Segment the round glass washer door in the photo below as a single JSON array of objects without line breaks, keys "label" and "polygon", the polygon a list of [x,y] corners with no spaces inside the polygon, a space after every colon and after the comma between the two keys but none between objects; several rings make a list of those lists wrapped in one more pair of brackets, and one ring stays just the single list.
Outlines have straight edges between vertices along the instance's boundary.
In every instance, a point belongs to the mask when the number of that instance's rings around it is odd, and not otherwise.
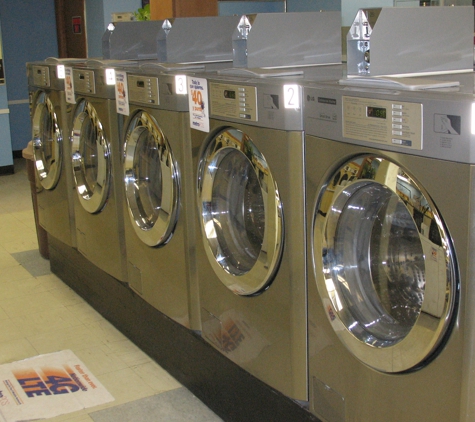
[{"label": "round glass washer door", "polygon": [[124,154],[124,176],[126,197],[128,208],[128,213],[135,232],[144,243],[150,246],[158,246],[166,244],[171,238],[178,219],[179,199],[179,172],[169,143],[156,121],[150,114],[144,111],[138,111],[130,119],[127,126]]},{"label": "round glass washer door", "polygon": [[260,152],[252,140],[242,131],[232,128],[223,128],[210,137],[200,161],[198,171],[198,205],[206,253],[213,269],[223,284],[235,294],[248,296],[258,294],[267,289],[273,280],[281,259],[284,232],[282,206],[278,187],[264,156]]},{"label": "round glass washer door", "polygon": [[348,161],[335,170],[320,195],[314,216],[313,254],[318,290],[330,322],[343,343],[363,363],[382,372],[395,373],[416,369],[429,359],[433,358],[446,337],[456,308],[459,278],[451,241],[438,210],[420,185],[406,170],[387,158],[371,155],[362,155]]},{"label": "round glass washer door", "polygon": [[34,113],[32,121],[32,136],[36,171],[40,182],[43,188],[50,190],[55,188],[60,178],[62,162],[62,134],[54,107],[47,94],[43,91],[39,91],[36,96]]},{"label": "round glass washer door", "polygon": [[73,171],[78,197],[81,204],[85,210],[91,213],[98,213],[104,206],[108,198],[111,181],[111,166],[110,147],[101,122],[94,106],[88,100],[82,99],[78,101],[73,119],[72,140],[72,159]]}]

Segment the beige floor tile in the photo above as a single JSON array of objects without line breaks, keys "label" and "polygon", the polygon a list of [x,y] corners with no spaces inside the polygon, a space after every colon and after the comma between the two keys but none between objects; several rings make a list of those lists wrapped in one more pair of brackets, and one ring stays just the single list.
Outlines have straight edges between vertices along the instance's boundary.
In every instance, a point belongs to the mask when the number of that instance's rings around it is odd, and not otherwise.
[{"label": "beige floor tile", "polygon": [[93,332],[82,324],[78,326],[52,331],[54,332],[43,333],[27,337],[28,341],[42,354],[68,349],[70,349],[75,352],[88,348],[101,345],[101,339],[95,337]]},{"label": "beige floor tile", "polygon": [[93,422],[90,413],[166,391],[182,387],[179,383],[104,318],[56,276],[52,274],[34,278],[10,254],[38,249],[36,230],[32,208],[30,187],[26,173],[24,160],[15,160],[15,175],[0,177],[0,277],[0,322],[2,326],[0,333],[0,364],[21,360],[41,354],[67,349],[72,349],[115,398],[114,402],[49,419],[50,422]]},{"label": "beige floor tile", "polygon": [[83,303],[83,299],[76,294],[73,290],[64,284],[55,287],[49,290],[51,294],[65,306],[72,306]]},{"label": "beige floor tile", "polygon": [[0,344],[7,342],[24,339],[23,332],[19,331],[14,321],[10,319],[2,321],[2,326],[0,330]]},{"label": "beige floor tile", "polygon": [[[0,249],[0,269],[4,269],[5,268],[19,266],[19,264],[11,255],[11,254],[2,249]],[[2,277],[1,273],[4,273],[1,270],[0,275],[0,280]]]},{"label": "beige floor tile", "polygon": [[57,417],[46,419],[46,421],[51,422],[86,422],[93,421],[87,412],[91,409],[95,408],[91,408],[89,409],[85,409],[78,411],[57,416]]},{"label": "beige floor tile", "polygon": [[31,209],[19,212],[15,212],[14,215],[14,217],[20,221],[28,222],[32,220],[34,224],[34,213],[32,207]]},{"label": "beige floor tile", "polygon": [[167,372],[163,368],[153,361],[140,365],[135,366],[131,368],[139,377],[157,393],[172,390],[183,386],[177,381]]},{"label": "beige floor tile", "polygon": [[153,395],[156,392],[148,385],[130,368],[126,368],[120,370],[108,373],[97,377],[104,386],[115,399],[113,403],[114,406]]},{"label": "beige floor tile", "polygon": [[90,323],[86,323],[85,326],[89,328],[97,337],[102,339],[103,342],[107,344],[111,343],[120,342],[127,339],[125,336],[110,323],[107,320],[103,319],[102,320]]},{"label": "beige floor tile", "polygon": [[22,337],[21,339],[5,342],[2,343],[0,349],[0,364],[8,363],[32,357],[38,355],[38,351],[33,347],[29,341]]},{"label": "beige floor tile", "polygon": [[68,306],[67,307],[68,311],[78,319],[81,323],[85,324],[94,322],[102,320],[103,318],[98,312],[87,303],[83,301],[84,302]]},{"label": "beige floor tile", "polygon": [[10,318],[3,309],[0,308],[0,321],[2,321],[6,319],[10,319]]},{"label": "beige floor tile", "polygon": [[27,240],[14,241],[9,243],[1,244],[0,245],[3,249],[10,253],[14,253],[28,251],[35,249],[38,249],[38,242],[36,236],[37,235],[33,235],[31,239]]},{"label": "beige floor tile", "polygon": [[3,211],[0,220],[0,230],[8,230],[15,226],[15,225],[18,221],[18,220],[15,214],[10,213],[6,212],[1,204],[0,205],[0,209]]},{"label": "beige floor tile", "polygon": [[[22,280],[29,279],[32,277],[30,273],[20,265],[13,266],[4,268],[0,271],[0,283],[5,282],[19,281]],[[1,296],[0,299],[1,301]]]},{"label": "beige floor tile", "polygon": [[87,367],[96,377],[111,372],[126,368],[129,366],[116,354],[110,351],[108,352],[98,347],[94,347],[77,351],[76,354],[84,363]]},{"label": "beige floor tile", "polygon": [[14,223],[8,227],[2,228],[2,236],[0,242],[4,244],[10,243],[16,240],[21,241],[29,240],[32,238],[36,238],[36,231],[29,227],[21,221],[15,219]]},{"label": "beige floor tile", "polygon": [[147,363],[151,361],[151,358],[144,352],[133,343],[129,340],[122,340],[104,345],[103,350],[110,351],[116,353],[118,357],[126,363],[128,367],[134,366]]},{"label": "beige floor tile", "polygon": [[30,278],[19,280],[11,281],[7,281],[0,283],[0,304],[7,300],[20,297],[21,298],[27,295],[42,293],[48,291],[47,285],[45,286],[35,278],[30,276]]},{"label": "beige floor tile", "polygon": [[28,315],[23,315],[19,318],[15,319],[14,323],[17,328],[25,337],[29,337],[65,329],[70,329],[73,327],[84,325],[76,317],[76,316],[65,307],[53,309]]},{"label": "beige floor tile", "polygon": [[45,291],[34,294],[29,294],[5,300],[0,299],[0,306],[11,318],[18,317],[25,315],[30,315],[46,311],[64,307],[64,306],[50,291]]},{"label": "beige floor tile", "polygon": [[48,286],[49,289],[52,289],[62,287],[67,287],[61,279],[51,272],[50,274],[45,275],[37,277],[38,280],[42,283]]}]

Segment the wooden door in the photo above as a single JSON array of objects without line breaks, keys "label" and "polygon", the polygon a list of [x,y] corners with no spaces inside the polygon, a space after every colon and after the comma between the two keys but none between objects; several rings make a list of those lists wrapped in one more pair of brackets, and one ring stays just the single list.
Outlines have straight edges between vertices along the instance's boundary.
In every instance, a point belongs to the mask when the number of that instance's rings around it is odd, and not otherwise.
[{"label": "wooden door", "polygon": [[85,0],[55,0],[56,18],[57,27],[58,47],[59,57],[64,58],[68,57],[73,58],[87,58],[86,30],[85,21]]},{"label": "wooden door", "polygon": [[218,7],[217,0],[150,0],[151,15],[151,19],[158,20],[175,17],[213,16],[217,16],[218,12]]}]

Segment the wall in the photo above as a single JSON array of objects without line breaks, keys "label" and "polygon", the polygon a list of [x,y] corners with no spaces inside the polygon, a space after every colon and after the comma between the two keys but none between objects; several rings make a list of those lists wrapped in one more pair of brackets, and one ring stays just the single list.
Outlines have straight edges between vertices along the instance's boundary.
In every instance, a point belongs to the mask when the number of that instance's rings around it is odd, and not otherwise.
[{"label": "wall", "polygon": [[287,0],[287,12],[298,12],[313,11],[326,10],[341,11],[341,0]]},{"label": "wall", "polygon": [[266,13],[273,12],[284,12],[285,8],[285,5],[283,1],[218,1],[218,15],[223,16],[228,16],[236,14]]},{"label": "wall", "polygon": [[2,26],[4,62],[8,100],[8,104],[10,111],[11,142],[13,151],[21,151],[27,144],[31,138],[31,128],[30,124],[28,87],[25,63],[29,61],[43,60],[49,57],[58,55],[56,31],[54,0],[29,1],[25,0],[0,0],[0,19]]},{"label": "wall", "polygon": [[[6,86],[5,84],[0,84],[0,174],[7,173],[11,173],[12,170],[13,160],[11,144],[11,137],[9,119],[9,113]],[[1,26],[0,28],[0,58],[3,58],[3,54],[1,42]]]},{"label": "wall", "polygon": [[102,49],[101,42],[102,36],[111,20],[111,14],[117,12],[132,12],[138,10],[142,4],[141,0],[85,0],[87,35],[88,57],[102,57]]},{"label": "wall", "polygon": [[[0,174],[2,173],[8,168],[13,165],[13,161],[11,141],[11,135],[9,119],[7,98],[6,87],[5,85],[0,85]],[[5,171],[7,172],[11,173],[11,171]]]}]

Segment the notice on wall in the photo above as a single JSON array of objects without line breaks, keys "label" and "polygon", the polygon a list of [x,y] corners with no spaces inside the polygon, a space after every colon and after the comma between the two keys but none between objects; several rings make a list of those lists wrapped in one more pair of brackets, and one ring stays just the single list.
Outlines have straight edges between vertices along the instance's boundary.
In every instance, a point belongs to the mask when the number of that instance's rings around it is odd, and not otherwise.
[{"label": "notice on wall", "polygon": [[115,70],[115,90],[116,106],[116,110],[118,114],[129,115],[130,111],[129,107],[128,92],[127,77],[127,73],[124,71]]},{"label": "notice on wall", "polygon": [[190,122],[190,127],[205,132],[209,132],[210,128],[209,115],[208,92],[207,81],[206,79],[189,76],[187,79]]},{"label": "notice on wall", "polygon": [[70,349],[58,352],[34,357],[0,366],[0,421],[7,422],[15,422],[45,419],[114,401],[112,396]]},{"label": "notice on wall", "polygon": [[82,17],[80,16],[73,16],[72,19],[72,30],[73,34],[82,34]]},{"label": "notice on wall", "polygon": [[73,71],[72,67],[67,67],[67,65],[64,69],[65,75],[65,90],[66,102],[73,104],[76,104],[74,89]]}]

